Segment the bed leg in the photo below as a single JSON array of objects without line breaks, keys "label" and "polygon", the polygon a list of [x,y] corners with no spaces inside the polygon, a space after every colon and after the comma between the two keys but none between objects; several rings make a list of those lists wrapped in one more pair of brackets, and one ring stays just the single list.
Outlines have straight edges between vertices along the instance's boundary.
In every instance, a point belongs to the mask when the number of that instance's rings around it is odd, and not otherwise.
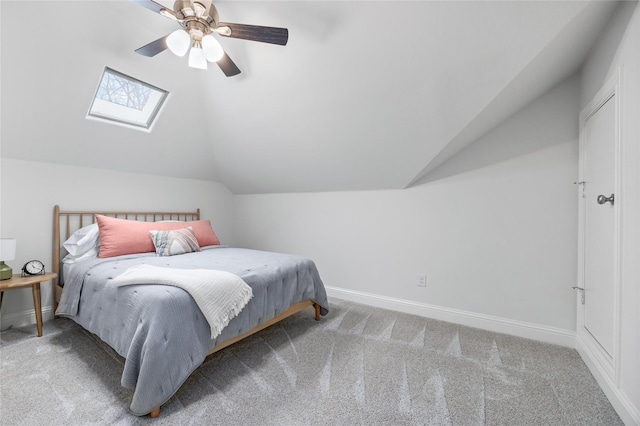
[{"label": "bed leg", "polygon": [[160,412],[160,407],[157,407],[151,411],[150,416],[151,418],[155,418],[159,416]]},{"label": "bed leg", "polygon": [[315,313],[315,320],[318,321],[320,320],[320,305],[316,303],[314,303]]}]

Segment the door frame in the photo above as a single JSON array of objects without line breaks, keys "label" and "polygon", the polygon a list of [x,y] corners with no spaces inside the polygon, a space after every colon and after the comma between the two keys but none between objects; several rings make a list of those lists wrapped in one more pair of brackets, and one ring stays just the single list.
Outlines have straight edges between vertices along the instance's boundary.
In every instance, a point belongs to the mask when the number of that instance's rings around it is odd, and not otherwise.
[{"label": "door frame", "polygon": [[615,135],[614,148],[615,152],[614,173],[614,190],[615,196],[614,215],[614,309],[613,352],[610,357],[584,326],[584,308],[581,291],[576,292],[577,315],[576,332],[577,345],[582,348],[598,369],[618,387],[620,382],[620,330],[621,316],[620,303],[621,299],[622,257],[622,208],[624,201],[622,174],[621,110],[622,106],[621,96],[622,66],[617,72],[608,80],[581,112],[579,118],[579,161],[578,202],[579,206],[578,229],[578,262],[577,287],[584,288],[585,273],[585,246],[586,224],[585,216],[586,202],[584,195],[585,178],[584,171],[586,160],[586,143],[585,126],[587,122],[605,103],[613,98],[615,109]]}]

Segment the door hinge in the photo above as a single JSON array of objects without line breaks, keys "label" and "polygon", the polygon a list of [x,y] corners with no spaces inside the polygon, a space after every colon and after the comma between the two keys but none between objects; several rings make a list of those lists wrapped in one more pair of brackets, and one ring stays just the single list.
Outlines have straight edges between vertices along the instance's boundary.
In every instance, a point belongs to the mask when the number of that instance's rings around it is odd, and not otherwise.
[{"label": "door hinge", "polygon": [[581,287],[577,286],[573,286],[572,288],[581,292],[581,302],[584,306],[585,302],[585,289]]}]

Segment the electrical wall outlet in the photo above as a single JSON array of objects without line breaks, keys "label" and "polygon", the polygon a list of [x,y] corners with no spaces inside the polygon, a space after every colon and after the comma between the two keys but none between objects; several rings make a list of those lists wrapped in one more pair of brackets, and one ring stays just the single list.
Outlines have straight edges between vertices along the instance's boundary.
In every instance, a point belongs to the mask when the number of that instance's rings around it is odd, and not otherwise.
[{"label": "electrical wall outlet", "polygon": [[418,286],[421,287],[426,287],[426,274],[422,273],[420,273],[417,275],[418,279]]}]

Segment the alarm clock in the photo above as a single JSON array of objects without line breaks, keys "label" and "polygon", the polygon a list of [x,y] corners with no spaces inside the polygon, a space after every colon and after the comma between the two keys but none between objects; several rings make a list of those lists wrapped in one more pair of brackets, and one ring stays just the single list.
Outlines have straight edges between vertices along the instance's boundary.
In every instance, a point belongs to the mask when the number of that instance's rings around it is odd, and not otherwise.
[{"label": "alarm clock", "polygon": [[37,260],[29,260],[22,268],[22,276],[24,277],[30,275],[37,275],[45,273],[45,266],[41,261]]}]

